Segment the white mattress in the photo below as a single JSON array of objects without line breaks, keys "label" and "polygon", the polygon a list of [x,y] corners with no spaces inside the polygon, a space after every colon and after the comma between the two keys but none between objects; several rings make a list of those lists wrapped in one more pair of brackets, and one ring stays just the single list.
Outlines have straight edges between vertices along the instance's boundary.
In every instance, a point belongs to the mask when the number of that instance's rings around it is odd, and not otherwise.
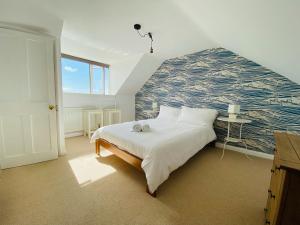
[{"label": "white mattress", "polygon": [[216,135],[213,129],[213,127],[206,124],[199,126],[179,122],[156,119],[150,119],[148,120],[138,121],[141,123],[146,123],[150,125],[152,131],[146,132],[132,132],[132,127],[136,122],[129,122],[107,126],[98,129],[94,134],[91,139],[93,141],[100,138],[104,139],[124,150],[142,159],[142,167],[145,173],[149,190],[152,193],[169,177],[170,173],[182,165],[190,158],[210,142],[216,139]]}]

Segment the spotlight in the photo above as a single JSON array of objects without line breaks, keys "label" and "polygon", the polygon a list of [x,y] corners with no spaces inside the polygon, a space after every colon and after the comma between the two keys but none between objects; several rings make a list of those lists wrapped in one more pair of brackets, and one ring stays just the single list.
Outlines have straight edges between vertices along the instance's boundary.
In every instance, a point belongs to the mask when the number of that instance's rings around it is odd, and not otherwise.
[{"label": "spotlight", "polygon": [[141,25],[139,24],[134,24],[134,29],[136,30],[140,30],[141,29]]},{"label": "spotlight", "polygon": [[144,33],[144,34],[139,31],[141,29],[141,25],[139,24],[134,24],[134,28],[141,37],[143,38],[147,36],[149,37],[151,41],[150,44],[150,53],[153,53],[153,49],[152,45],[153,41],[152,33],[150,32]]}]

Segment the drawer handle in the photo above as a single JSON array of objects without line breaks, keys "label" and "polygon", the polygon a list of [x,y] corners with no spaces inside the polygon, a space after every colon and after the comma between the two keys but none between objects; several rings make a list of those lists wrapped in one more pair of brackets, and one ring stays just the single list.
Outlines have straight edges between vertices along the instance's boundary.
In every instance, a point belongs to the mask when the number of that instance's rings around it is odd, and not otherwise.
[{"label": "drawer handle", "polygon": [[268,189],[268,193],[271,193],[271,191],[272,190]]},{"label": "drawer handle", "polygon": [[275,172],[274,169],[271,169],[271,173],[274,173]]},{"label": "drawer handle", "polygon": [[264,211],[267,212],[269,210],[266,208],[264,208]]},{"label": "drawer handle", "polygon": [[270,221],[268,220],[266,220],[265,224],[270,224]]}]

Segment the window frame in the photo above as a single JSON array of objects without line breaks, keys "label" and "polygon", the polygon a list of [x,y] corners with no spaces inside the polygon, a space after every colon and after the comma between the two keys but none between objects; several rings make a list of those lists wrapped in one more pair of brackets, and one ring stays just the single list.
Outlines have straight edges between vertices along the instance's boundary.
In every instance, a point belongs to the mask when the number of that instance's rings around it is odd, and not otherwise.
[{"label": "window frame", "polygon": [[[105,80],[107,75],[106,73],[106,69],[109,69],[110,65],[103,63],[98,62],[90,60],[75,56],[63,53],[61,53],[61,59],[64,58],[68,59],[85,63],[89,64],[89,93],[84,93],[67,91],[63,91],[63,93],[74,93],[79,94],[98,95],[107,95],[106,93]],[[93,66],[98,66],[102,68],[103,77],[102,81],[103,89],[103,93],[95,93],[93,92],[94,86],[94,77]]]}]

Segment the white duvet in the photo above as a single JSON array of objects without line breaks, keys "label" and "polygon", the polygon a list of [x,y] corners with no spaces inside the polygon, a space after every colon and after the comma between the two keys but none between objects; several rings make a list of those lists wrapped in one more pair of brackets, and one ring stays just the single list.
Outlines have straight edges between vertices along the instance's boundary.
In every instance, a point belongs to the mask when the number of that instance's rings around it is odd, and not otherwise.
[{"label": "white duvet", "polygon": [[91,139],[93,141],[100,138],[104,139],[124,150],[142,159],[142,167],[145,173],[149,190],[152,193],[169,177],[170,173],[182,165],[190,158],[210,142],[217,138],[212,126],[206,124],[200,125],[195,125],[179,122],[157,119],[150,119],[148,120],[139,121],[139,123],[146,123],[150,125],[151,129],[149,132],[132,132],[132,126],[137,122],[129,122],[107,126],[98,129],[94,134]]}]

